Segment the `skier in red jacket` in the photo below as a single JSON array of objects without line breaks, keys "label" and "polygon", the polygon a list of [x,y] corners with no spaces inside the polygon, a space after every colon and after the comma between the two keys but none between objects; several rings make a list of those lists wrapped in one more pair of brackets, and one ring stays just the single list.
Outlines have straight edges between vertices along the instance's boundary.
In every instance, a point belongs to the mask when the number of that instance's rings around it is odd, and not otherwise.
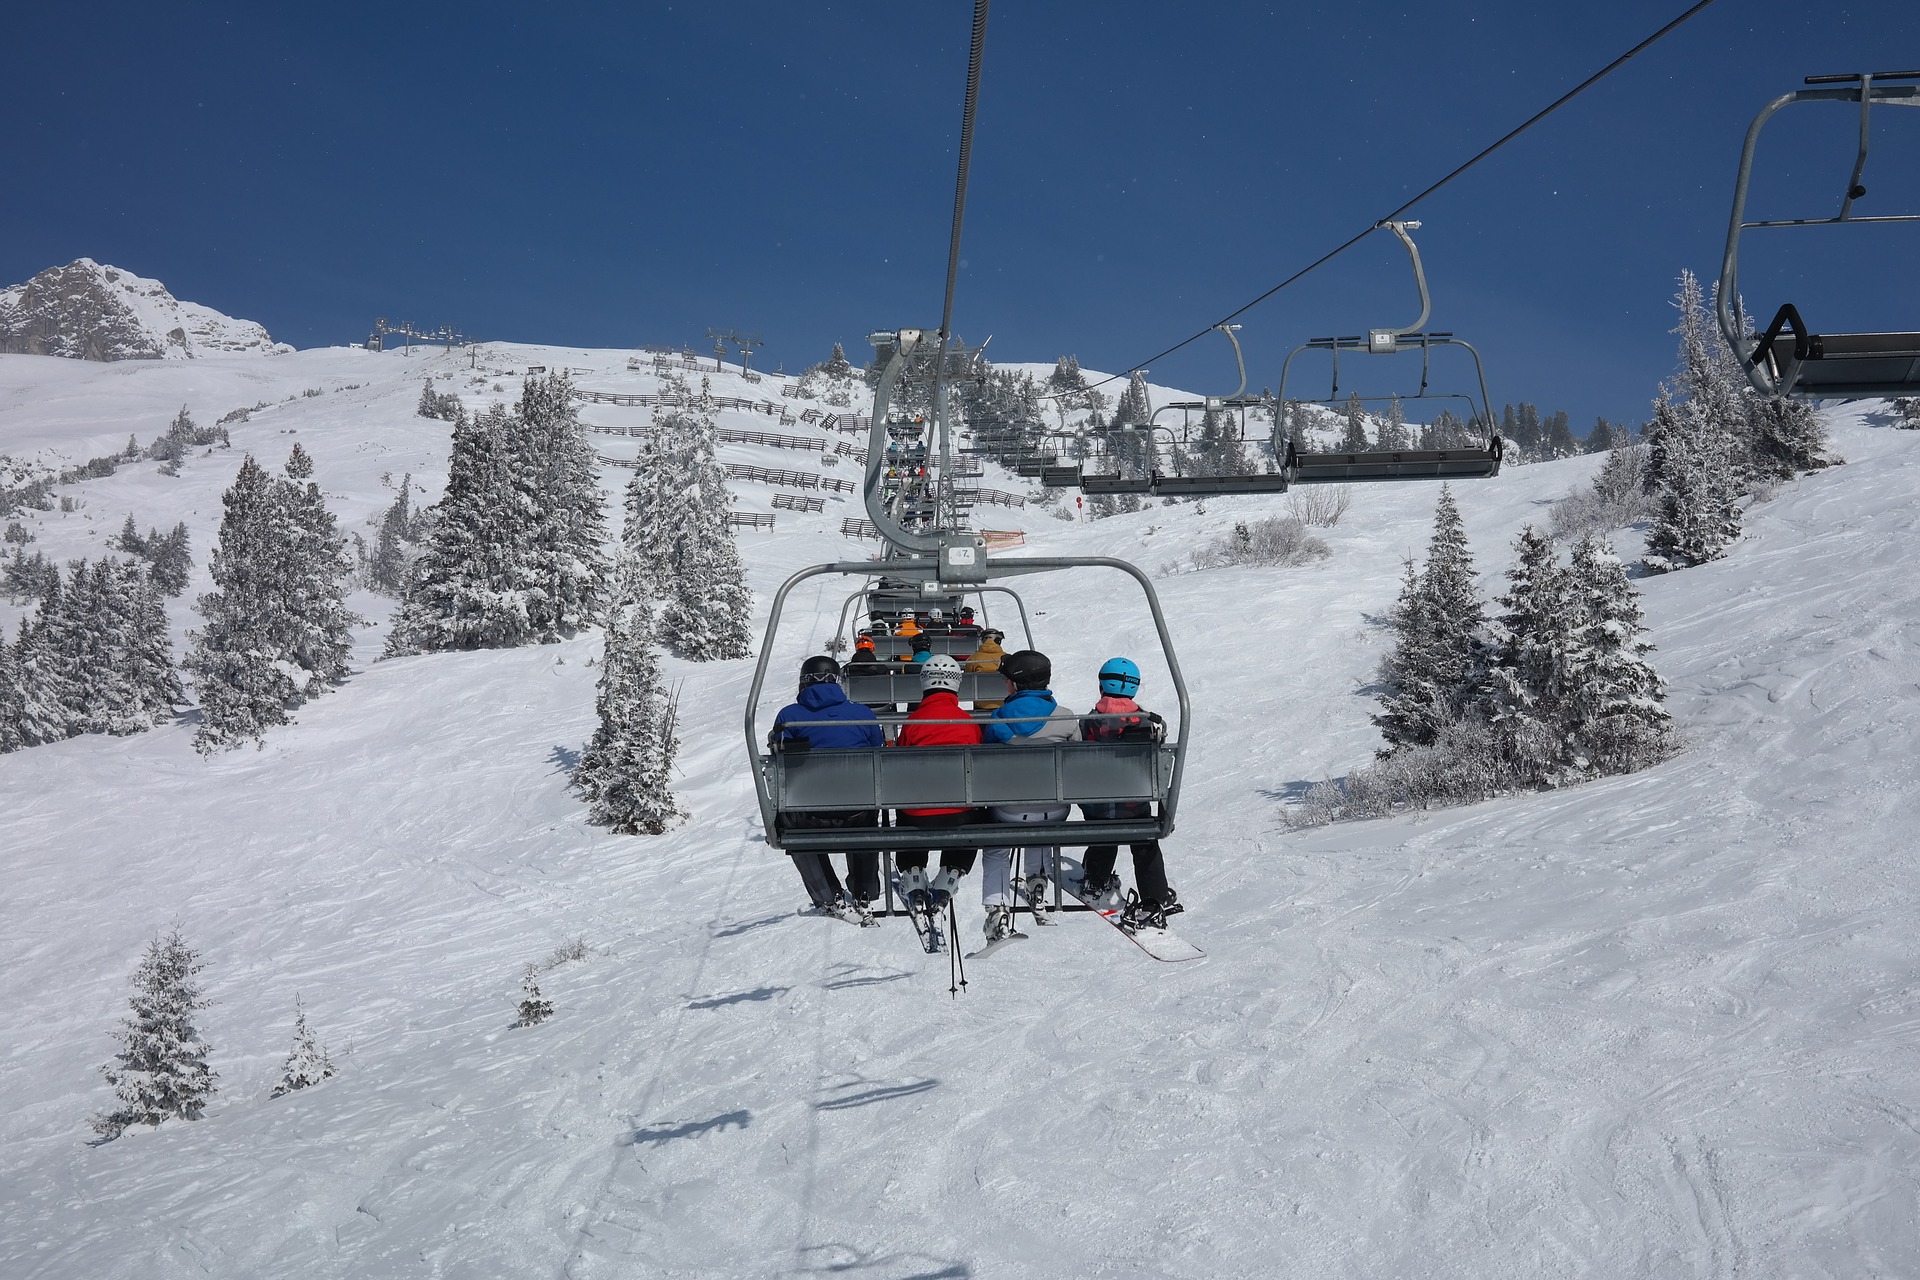
[{"label": "skier in red jacket", "polygon": [[[903,747],[980,744],[981,730],[960,705],[957,694],[962,680],[962,668],[952,656],[943,654],[930,657],[920,666],[921,701],[900,728],[897,745]],[[896,855],[901,891],[911,907],[917,895],[934,910],[945,908],[962,876],[973,868],[977,850],[942,848],[940,872],[930,883],[925,873],[928,850],[905,850]],[[973,820],[973,811],[963,807],[900,809],[900,826],[928,830],[945,830],[963,827]]]}]

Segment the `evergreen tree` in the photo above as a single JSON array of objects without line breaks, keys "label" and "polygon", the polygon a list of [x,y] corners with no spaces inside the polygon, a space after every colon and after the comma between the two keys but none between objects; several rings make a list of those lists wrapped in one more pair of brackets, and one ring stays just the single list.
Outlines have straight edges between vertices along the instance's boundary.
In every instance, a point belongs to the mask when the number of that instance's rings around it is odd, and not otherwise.
[{"label": "evergreen tree", "polygon": [[129,513],[126,518],[121,531],[112,544],[118,549],[131,554],[140,555],[146,554],[147,548],[138,531],[133,515]]},{"label": "evergreen tree", "polygon": [[515,418],[517,451],[515,471],[529,520],[525,572],[528,624],[536,638],[548,642],[573,635],[597,621],[602,610],[606,575],[604,509],[594,454],[578,422],[569,377],[563,372],[526,380]]},{"label": "evergreen tree", "polygon": [[553,1005],[541,992],[537,983],[537,968],[529,963],[524,971],[522,983],[523,997],[517,1009],[518,1016],[517,1027],[530,1027],[538,1025],[551,1017],[554,1011]]},{"label": "evergreen tree", "polygon": [[1565,724],[1574,611],[1570,578],[1559,564],[1552,540],[1528,525],[1515,541],[1516,561],[1508,570],[1509,590],[1498,601],[1504,611],[1489,625],[1492,643],[1482,697],[1484,710],[1505,756],[1522,782],[1555,785],[1567,780]]},{"label": "evergreen tree", "polygon": [[181,520],[169,533],[162,535],[157,529],[151,530],[145,541],[145,555],[149,562],[152,585],[164,595],[170,597],[180,595],[189,583],[192,564],[187,525]]},{"label": "evergreen tree", "polygon": [[1396,395],[1391,399],[1385,423],[1380,427],[1377,447],[1382,450],[1404,450],[1413,447],[1413,437],[1406,424],[1404,408],[1400,398]]},{"label": "evergreen tree", "polygon": [[386,645],[387,656],[451,649],[517,646],[532,638],[519,569],[526,557],[521,527],[508,509],[511,414],[497,403],[475,419],[455,424],[446,492],[433,510],[432,530]]},{"label": "evergreen tree", "polygon": [[1357,392],[1351,392],[1343,407],[1344,421],[1344,433],[1337,451],[1345,453],[1365,452],[1371,448],[1366,426],[1366,416]]},{"label": "evergreen tree", "polygon": [[1383,678],[1392,688],[1379,699],[1384,711],[1373,718],[1389,744],[1385,755],[1405,747],[1432,745],[1447,724],[1458,718],[1474,685],[1482,655],[1477,635],[1485,620],[1473,561],[1460,512],[1448,486],[1443,485],[1436,508],[1426,565],[1417,577],[1408,561],[1401,594],[1393,615],[1396,648],[1383,665]]},{"label": "evergreen tree", "polygon": [[693,535],[693,506],[688,497],[696,485],[690,469],[692,436],[699,428],[691,414],[675,411],[664,416],[655,413],[655,429],[643,438],[624,500],[623,554],[629,561],[621,571],[633,577],[648,598],[661,602],[673,598],[684,545]]},{"label": "evergreen tree", "polygon": [[1638,597],[1619,559],[1602,539],[1588,537],[1575,548],[1569,573],[1574,624],[1568,658],[1569,683],[1564,705],[1573,763],[1599,774],[1635,772],[1671,752],[1671,718],[1664,707],[1664,682],[1645,657],[1654,647],[1646,640]]},{"label": "evergreen tree", "polygon": [[185,666],[192,675],[203,718],[193,743],[204,754],[262,738],[266,729],[289,722],[288,709],[299,702],[300,689],[285,667],[283,645],[287,630],[282,607],[286,513],[276,483],[249,455],[223,498],[223,519],[209,565],[215,588],[197,602],[205,627],[190,635],[191,647]]},{"label": "evergreen tree", "polygon": [[15,696],[15,731],[23,745],[32,746],[61,741],[77,732],[70,710],[79,697],[71,676],[72,668],[64,648],[67,610],[65,592],[59,574],[55,570],[36,613],[22,622],[12,658],[19,690]]},{"label": "evergreen tree", "polygon": [[217,1075],[206,1063],[211,1048],[201,1037],[194,1023],[195,1013],[208,1007],[195,977],[205,966],[176,930],[151,942],[132,978],[131,1013],[116,1036],[123,1048],[101,1071],[114,1090],[119,1106],[92,1119],[93,1128],[105,1138],[116,1137],[132,1124],[158,1125],[168,1118],[198,1119],[215,1090]]},{"label": "evergreen tree", "polygon": [[0,755],[28,746],[21,729],[23,710],[23,692],[16,648],[7,645],[4,631],[0,631]]},{"label": "evergreen tree", "polygon": [[850,381],[854,375],[854,369],[846,355],[841,343],[835,342],[830,356],[822,368],[822,372],[830,379],[837,381]]},{"label": "evergreen tree", "polygon": [[600,724],[575,769],[572,782],[589,804],[591,821],[624,834],[661,834],[684,813],[669,785],[678,745],[673,704],[664,691],[654,650],[654,606],[647,593],[643,565],[631,550],[622,553],[616,599],[609,615],[596,704]]},{"label": "evergreen tree", "polygon": [[318,1043],[307,1023],[303,1006],[297,996],[293,1046],[283,1067],[282,1078],[269,1095],[277,1098],[293,1091],[319,1084],[335,1074],[335,1069],[323,1046]]},{"label": "evergreen tree", "polygon": [[303,698],[316,696],[347,674],[352,628],[363,621],[348,608],[345,599],[353,564],[319,487],[311,480],[314,464],[297,442],[286,466],[288,479],[274,484],[274,495],[282,511],[276,530],[282,540],[282,587],[274,604],[284,620],[284,633],[280,638],[281,655],[307,674],[297,690]]},{"label": "evergreen tree", "polygon": [[1580,442],[1574,437],[1569,424],[1569,415],[1564,411],[1557,411],[1549,417],[1543,427],[1543,456],[1549,460],[1576,456],[1582,451]]},{"label": "evergreen tree", "polygon": [[1655,494],[1656,512],[1648,541],[1647,565],[1658,571],[1694,566],[1722,556],[1741,531],[1740,488],[1727,435],[1714,422],[1700,400],[1672,401],[1663,386],[1648,431],[1648,471],[1657,465],[1660,472]]},{"label": "evergreen tree", "polygon": [[1752,468],[1760,479],[1782,481],[1793,478],[1797,473],[1825,467],[1826,429],[1811,406],[1802,401],[1780,396],[1769,397],[1747,396],[1747,425]]},{"label": "evergreen tree", "polygon": [[697,661],[740,658],[751,653],[751,601],[735,536],[727,518],[731,499],[717,455],[717,425],[710,413],[697,416],[683,462],[690,487],[679,496],[688,509],[672,565],[672,594],[662,619],[670,648],[679,656]]}]

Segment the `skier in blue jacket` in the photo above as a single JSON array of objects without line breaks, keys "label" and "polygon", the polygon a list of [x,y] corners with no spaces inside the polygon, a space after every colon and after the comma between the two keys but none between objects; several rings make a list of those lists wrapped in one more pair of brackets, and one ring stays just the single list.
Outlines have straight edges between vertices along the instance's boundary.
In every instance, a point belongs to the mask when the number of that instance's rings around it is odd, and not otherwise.
[{"label": "skier in blue jacket", "polygon": [[[871,709],[848,700],[842,686],[840,665],[832,656],[820,655],[808,658],[801,666],[797,701],[779,711],[768,739],[775,751],[877,748],[885,745],[883,732]],[[844,890],[827,853],[795,852],[791,855],[816,911],[832,915],[850,911],[862,926],[876,923],[869,904],[880,895],[877,851],[846,851],[847,878]],[[879,824],[875,810],[799,812],[789,816],[790,826],[821,829],[873,828]]]},{"label": "skier in blue jacket", "polygon": [[[1015,691],[982,722],[982,740],[989,743],[1036,744],[1079,738],[1078,714],[1059,705],[1050,689],[1051,662],[1043,653],[1022,649],[1003,658],[998,667]],[[990,943],[1013,934],[1013,847],[998,847],[984,850],[982,890],[986,939]],[[1026,875],[1020,886],[1037,924],[1051,924],[1044,905],[1050,862],[1058,848],[1034,846],[1025,850]],[[989,812],[993,821],[1007,823],[1063,822],[1070,809],[1065,805],[1017,806],[993,806]]]}]

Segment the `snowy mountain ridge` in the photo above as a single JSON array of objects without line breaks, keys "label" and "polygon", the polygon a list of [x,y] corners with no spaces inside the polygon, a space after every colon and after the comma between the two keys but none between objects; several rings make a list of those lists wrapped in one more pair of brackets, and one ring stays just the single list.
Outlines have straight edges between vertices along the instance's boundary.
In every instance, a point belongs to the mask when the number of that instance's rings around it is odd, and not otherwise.
[{"label": "snowy mountain ridge", "polygon": [[84,257],[64,266],[48,268],[23,283],[0,289],[0,353],[34,354],[93,361],[188,359],[219,353],[283,354],[293,348],[275,342],[260,324],[233,318],[204,305],[175,298],[163,284]]}]

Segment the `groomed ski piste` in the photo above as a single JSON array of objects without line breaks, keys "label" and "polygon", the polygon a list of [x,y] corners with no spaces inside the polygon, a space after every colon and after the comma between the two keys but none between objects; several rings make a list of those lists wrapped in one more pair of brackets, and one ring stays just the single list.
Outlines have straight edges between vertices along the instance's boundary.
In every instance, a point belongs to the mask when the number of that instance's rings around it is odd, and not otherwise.
[{"label": "groomed ski piste", "polygon": [[[1755,508],[1728,559],[1638,584],[1687,751],[1646,773],[1472,806],[1290,833],[1283,812],[1309,785],[1371,759],[1371,682],[1404,557],[1424,551],[1436,487],[1362,486],[1317,564],[1158,576],[1194,702],[1194,749],[1168,868],[1205,961],[1162,966],[1081,915],[969,968],[966,994],[948,996],[948,957],[922,954],[902,919],[871,930],[799,915],[799,878],[760,838],[739,722],[752,662],[664,665],[681,690],[683,826],[660,839],[617,837],[587,825],[565,769],[592,729],[598,635],[543,647],[375,661],[389,603],[365,594],[356,675],[254,748],[200,760],[187,723],[128,738],[88,737],[0,756],[0,1062],[0,1273],[10,1277],[1045,1276],[1891,1276],[1920,1274],[1920,996],[1914,762],[1920,743],[1920,435],[1896,431],[1867,404],[1828,413],[1841,465],[1795,481]],[[150,461],[59,491],[85,504],[29,522],[50,557],[98,555],[130,510],[142,528],[189,522],[196,581],[171,608],[179,642],[240,454],[277,468],[298,440],[344,528],[364,534],[408,469],[432,501],[445,477],[448,425],[412,416],[424,374],[478,406],[517,395],[469,386],[468,353],[335,351],[107,365],[0,356],[0,453],[86,459],[159,434],[183,401],[203,425],[236,406],[271,403],[167,478]],[[219,1092],[205,1117],[89,1145],[131,971],[148,939],[175,924],[202,955]],[[1283,498],[1225,498],[1071,525],[1036,509],[978,508],[975,524],[1026,530],[1034,554],[1118,554],[1157,571]],[[1152,654],[1150,623],[1107,574],[1033,578],[1028,601],[1063,704],[1085,709],[1101,659]],[[1597,465],[1572,459],[1454,486],[1491,595],[1516,532]],[[854,502],[739,534],[760,611],[794,568],[875,549],[838,536]],[[488,345],[480,365],[574,367],[581,387],[639,386],[622,353]],[[341,1074],[271,1101],[299,997]],[[511,1029],[522,969],[580,937],[591,954],[541,973],[553,1020]],[[841,597],[828,587],[782,638],[776,669],[791,670],[829,636]],[[962,883],[962,945],[979,942],[978,874]],[[728,446],[723,458],[791,468],[796,454]],[[1145,705],[1172,702],[1163,670],[1146,661]],[[771,488],[741,483],[739,510],[770,510]],[[722,425],[787,429],[729,410]]]}]

